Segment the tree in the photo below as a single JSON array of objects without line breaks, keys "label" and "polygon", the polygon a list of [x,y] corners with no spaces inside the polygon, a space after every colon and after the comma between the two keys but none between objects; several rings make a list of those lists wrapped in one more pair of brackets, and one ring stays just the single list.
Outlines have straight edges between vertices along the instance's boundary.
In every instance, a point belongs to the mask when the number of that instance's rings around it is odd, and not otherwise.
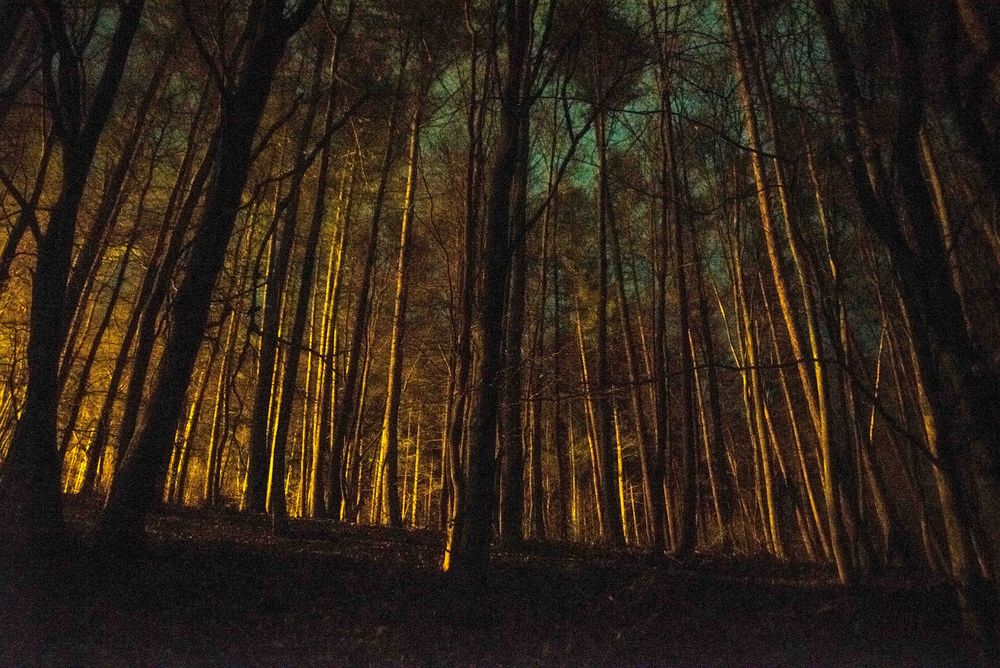
[{"label": "tree", "polygon": [[260,26],[246,46],[235,82],[223,90],[223,97],[216,168],[183,279],[173,303],[171,329],[154,379],[150,402],[154,409],[147,412],[137,440],[126,453],[112,487],[101,517],[101,532],[105,539],[118,544],[134,543],[141,538],[146,516],[155,502],[158,481],[164,469],[207,320],[212,290],[219,272],[238,211],[252,156],[252,142],[267,100],[273,78],[289,39],[304,24],[316,3],[312,0],[304,0],[287,16],[284,0],[266,0],[248,20],[248,26]]},{"label": "tree", "polygon": [[7,524],[15,529],[35,533],[61,530],[60,461],[57,448],[56,421],[59,392],[58,369],[67,331],[65,300],[78,214],[98,142],[110,114],[140,20],[144,4],[143,0],[132,0],[122,5],[99,78],[92,91],[85,91],[80,60],[62,2],[55,0],[36,4],[33,12],[43,34],[43,76],[47,94],[53,105],[51,112],[54,131],[62,149],[61,189],[44,234],[38,233],[38,259],[32,284],[31,331],[27,349],[29,377],[25,403],[0,474],[0,502]]}]

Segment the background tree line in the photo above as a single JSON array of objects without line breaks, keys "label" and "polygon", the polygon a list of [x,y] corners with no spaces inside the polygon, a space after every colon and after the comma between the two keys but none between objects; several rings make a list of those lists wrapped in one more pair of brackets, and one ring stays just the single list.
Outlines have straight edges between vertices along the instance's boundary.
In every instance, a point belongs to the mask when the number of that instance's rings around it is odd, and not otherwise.
[{"label": "background tree line", "polygon": [[62,497],[79,493],[101,499],[100,536],[112,546],[140,541],[146,516],[159,503],[268,512],[278,533],[293,515],[447,529],[444,569],[475,574],[485,568],[493,535],[513,544],[529,537],[627,545],[684,556],[711,550],[831,564],[842,582],[892,566],[947,574],[955,583],[967,622],[986,637],[995,629],[1000,511],[1000,324],[995,297],[1000,266],[1000,12],[987,0],[840,2],[832,0],[432,0],[256,0],[251,2],[11,0],[0,11],[0,213],[5,238],[0,257],[0,513],[9,528],[49,540],[63,531]]}]

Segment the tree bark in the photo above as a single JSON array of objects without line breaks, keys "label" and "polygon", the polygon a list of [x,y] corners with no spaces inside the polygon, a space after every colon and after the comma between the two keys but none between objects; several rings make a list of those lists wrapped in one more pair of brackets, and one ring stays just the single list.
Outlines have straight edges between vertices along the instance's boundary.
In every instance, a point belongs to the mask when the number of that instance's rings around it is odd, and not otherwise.
[{"label": "tree bark", "polygon": [[413,113],[410,125],[407,172],[399,241],[395,299],[390,347],[386,402],[382,423],[379,462],[379,468],[382,473],[383,494],[389,524],[394,527],[402,527],[402,510],[399,493],[398,478],[398,425],[403,379],[402,375],[404,363],[403,346],[405,334],[409,284],[409,267],[412,248],[415,184],[422,117],[422,99],[417,101],[417,108]]},{"label": "tree bark", "polygon": [[38,242],[38,258],[32,285],[29,338],[27,347],[28,385],[21,414],[0,473],[0,523],[21,534],[42,536],[62,532],[60,469],[56,431],[59,397],[58,369],[67,331],[65,316],[66,292],[78,214],[97,145],[112,109],[144,5],[143,0],[131,0],[122,6],[106,58],[87,110],[83,76],[61,3],[51,0],[35,6],[43,33],[43,75],[49,99],[54,103],[54,127],[63,151],[61,189],[51,213],[47,229]]},{"label": "tree bark", "polygon": [[157,497],[156,483],[169,455],[171,444],[206,325],[212,294],[239,209],[240,201],[250,168],[252,144],[276,72],[288,40],[305,21],[315,4],[313,0],[305,0],[291,16],[284,17],[284,0],[266,0],[251,19],[262,27],[247,50],[237,82],[224,98],[220,123],[218,160],[199,228],[193,241],[187,269],[174,301],[171,326],[153,385],[150,404],[137,440],[127,452],[116,477],[100,520],[100,535],[111,544],[126,545],[140,541],[146,517]]}]

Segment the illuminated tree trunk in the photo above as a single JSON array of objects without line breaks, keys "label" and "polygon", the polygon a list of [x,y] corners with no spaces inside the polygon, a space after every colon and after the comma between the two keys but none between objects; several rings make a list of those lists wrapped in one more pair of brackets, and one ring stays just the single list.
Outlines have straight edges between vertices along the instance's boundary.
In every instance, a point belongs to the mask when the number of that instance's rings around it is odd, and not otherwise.
[{"label": "illuminated tree trunk", "polygon": [[410,514],[410,523],[411,527],[416,528],[417,524],[417,513],[420,496],[420,474],[421,452],[421,436],[422,420],[418,415],[414,445],[413,485],[411,497]]},{"label": "illuminated tree trunk", "polygon": [[[218,127],[210,141],[209,147],[193,180],[183,204],[177,215],[168,245],[158,266],[147,271],[133,318],[137,318],[134,327],[136,344],[132,366],[124,397],[121,422],[118,428],[117,455],[120,462],[131,443],[140,416],[143,394],[156,340],[161,308],[168,296],[176,267],[182,256],[185,247],[184,242],[189,225],[204,192],[219,150],[219,132]],[[102,439],[95,438],[95,443],[101,443],[108,437],[106,433]],[[122,353],[127,353],[127,346],[122,345]],[[168,224],[169,217],[165,216],[164,225]]]},{"label": "illuminated tree trunk", "polygon": [[595,416],[596,412],[592,386],[590,379],[589,368],[584,341],[579,302],[575,301],[575,308],[577,339],[580,363],[581,384],[583,388],[583,397],[588,447],[591,465],[591,475],[599,536],[604,536],[604,527],[603,514],[607,511],[603,499],[604,484],[603,479],[605,474],[598,449],[597,429]]},{"label": "illuminated tree trunk", "polygon": [[[625,278],[622,266],[622,255],[616,220],[612,217],[610,222],[613,254],[615,265],[616,287],[623,338],[629,375],[629,393],[631,408],[635,422],[643,488],[643,498],[646,505],[646,516],[652,518],[657,516],[657,511],[653,504],[657,502],[653,489],[653,474],[651,470],[653,463],[649,461],[650,453],[655,452],[655,444],[649,428],[642,398],[642,381],[636,345],[630,306],[625,290]],[[662,552],[662,522],[660,522],[660,533],[649,536],[654,550]]]},{"label": "illuminated tree trunk", "polygon": [[409,268],[412,247],[415,184],[420,139],[422,99],[411,119],[406,182],[400,231],[394,307],[390,346],[386,401],[381,430],[379,469],[382,475],[382,490],[389,524],[394,527],[402,527],[403,522],[398,481],[398,425],[403,379],[403,368],[404,362],[403,347],[406,325],[406,315],[410,277]]},{"label": "illuminated tree trunk", "polygon": [[[539,294],[539,309],[535,327],[535,338],[529,376],[533,385],[530,391],[531,397],[531,424],[529,481],[530,485],[530,535],[540,539],[545,538],[545,500],[543,458],[543,422],[542,393],[544,384],[543,361],[545,357],[546,329],[547,321],[550,248],[551,204],[544,209],[541,232],[542,244],[541,272]],[[554,188],[552,169],[554,155],[550,158],[549,169],[549,189]]]},{"label": "illuminated tree trunk", "polygon": [[[341,474],[345,490],[351,490],[349,495],[346,491],[340,519],[360,522],[363,475],[362,477],[362,443],[364,418],[369,392],[369,376],[371,368],[373,343],[378,329],[378,311],[372,307],[375,315],[370,324],[362,367],[358,404],[352,430],[352,436],[346,465]],[[377,474],[379,469],[372,463],[373,479]],[[369,516],[373,518],[376,510],[373,506],[370,510]],[[373,492],[378,492],[378,486],[373,484]]]},{"label": "illuminated tree trunk", "polygon": [[675,194],[671,161],[670,88],[670,57],[666,35],[666,15],[661,24],[659,2],[649,1],[648,6],[654,51],[656,58],[656,79],[661,109],[657,126],[659,157],[656,173],[661,200],[657,216],[651,218],[651,237],[655,240],[654,287],[650,365],[651,390],[655,424],[653,447],[649,455],[649,488],[646,492],[648,521],[651,529],[652,550],[661,552],[667,548],[666,499],[664,482],[669,432],[669,386],[666,337],[667,317],[668,263],[671,213],[676,213],[680,204],[674,197],[668,205],[667,197]]},{"label": "illuminated tree trunk", "polygon": [[[205,477],[203,489],[203,504],[208,507],[216,506],[219,491],[217,482],[221,463],[221,456],[226,444],[224,425],[228,411],[228,397],[232,379],[238,372],[239,364],[236,358],[236,348],[238,336],[238,309],[230,319],[226,339],[224,356],[217,383],[205,465]],[[252,252],[247,248],[247,260],[240,287],[245,288],[251,263],[250,258]],[[251,234],[248,227],[247,238]]]},{"label": "illuminated tree trunk", "polygon": [[[372,285],[377,261],[378,242],[387,185],[395,155],[394,143],[398,124],[406,65],[410,46],[406,43],[402,54],[393,103],[387,128],[386,143],[381,166],[378,187],[372,207],[371,225],[362,272],[352,334],[352,339],[345,372],[342,396],[339,398],[334,420],[331,448],[335,454],[331,457],[330,485],[343,485],[340,454],[347,443],[348,430],[353,427],[357,414],[359,374],[370,314]],[[341,509],[329,508],[331,514],[344,516],[345,507],[342,500]]]},{"label": "illuminated tree trunk", "polygon": [[[326,56],[325,45],[316,58],[312,79],[313,100],[307,110],[294,151],[293,177],[288,191],[277,206],[275,226],[272,234],[258,356],[257,372],[249,436],[247,473],[242,508],[253,513],[265,513],[268,497],[269,464],[273,467],[274,454],[269,447],[271,433],[281,425],[275,421],[276,411],[272,411],[276,390],[282,385],[277,363],[280,357],[279,330],[286,286],[294,244],[309,145],[315,120],[320,108],[322,77]],[[312,249],[306,246],[307,256]],[[279,455],[283,461],[284,452]]]},{"label": "illuminated tree trunk", "polygon": [[[756,108],[751,91],[753,72],[749,66],[735,7],[733,0],[725,0],[725,16],[732,46],[732,56],[749,148],[749,156],[757,191],[757,201],[773,282],[796,362],[803,393],[818,443],[821,461],[821,475],[831,547],[839,579],[843,582],[850,581],[852,568],[844,543],[840,504],[829,427],[829,422],[822,356],[808,289],[802,292],[809,332],[809,349],[807,353],[791,299],[791,292],[782,267],[776,222],[767,187]],[[792,248],[793,257],[796,261],[800,277],[804,280],[804,271],[798,263],[798,251]],[[786,226],[793,224],[785,206]],[[794,235],[789,231],[788,240],[794,240]],[[781,203],[788,204],[784,197]]]},{"label": "illuminated tree trunk", "polygon": [[707,399],[709,411],[705,419],[705,437],[709,471],[713,478],[720,519],[720,531],[723,550],[733,545],[731,527],[735,519],[736,503],[727,467],[719,462],[726,462],[729,454],[724,435],[724,423],[722,409],[721,390],[718,378],[716,347],[709,308],[704,286],[704,272],[708,270],[702,258],[697,234],[692,234],[692,249],[700,325],[697,337],[701,345],[705,367],[706,387],[705,398],[701,400],[703,410]]},{"label": "illuminated tree trunk", "polygon": [[[142,226],[136,222],[125,243],[124,251],[112,289],[107,301],[103,315],[94,332],[87,354],[84,358],[80,369],[77,389],[69,403],[70,410],[59,446],[60,456],[64,461],[72,441],[80,411],[83,406],[86,392],[90,387],[89,380],[101,343],[110,324],[122,289],[125,283],[125,277],[133,255],[133,249]],[[149,174],[140,196],[136,219],[141,220],[144,213],[146,196],[152,181],[154,160],[152,160]],[[64,366],[68,365],[64,357]]]},{"label": "illuminated tree trunk", "polygon": [[951,215],[946,199],[936,158],[929,140],[926,127],[919,134],[921,159],[931,195],[933,196],[934,208],[940,227],[940,236],[947,258],[952,284],[964,317],[964,326],[970,330],[974,327],[969,318],[969,311],[965,281],[962,274],[962,264],[957,255]]},{"label": "illuminated tree trunk", "polygon": [[[315,417],[318,412],[318,399],[316,395],[316,387],[314,367],[316,332],[317,327],[316,316],[316,303],[315,296],[311,294],[308,306],[309,314],[307,318],[308,339],[306,346],[308,353],[306,357],[306,372],[304,380],[305,395],[301,411],[300,428],[299,471],[296,512],[299,517],[305,517],[306,503],[310,475],[309,464],[315,444]],[[317,247],[314,252],[317,256],[319,252],[319,239],[317,239]]]},{"label": "illuminated tree trunk", "polygon": [[[194,399],[189,406],[188,415],[179,434],[178,442],[175,447],[177,465],[172,474],[166,496],[166,501],[183,506],[185,499],[185,491],[191,457],[198,426],[202,415],[202,409],[206,393],[218,354],[222,346],[222,337],[217,335],[213,340],[212,346]],[[219,322],[220,333],[229,316],[228,309]]]},{"label": "illuminated tree trunk", "polygon": [[[112,172],[105,183],[98,209],[94,215],[90,227],[81,247],[75,256],[72,269],[67,282],[64,313],[67,322],[71,322],[86,293],[86,286],[94,280],[103,250],[109,241],[109,237],[117,222],[126,199],[126,184],[140,146],[149,134],[150,109],[156,102],[161,89],[169,83],[168,67],[176,50],[177,40],[171,38],[159,60],[139,101],[134,113],[134,122]],[[60,378],[63,383],[69,367],[65,360],[60,370]],[[64,359],[69,357],[68,352],[72,347],[72,337],[63,353]],[[156,163],[155,152],[151,162]]]},{"label": "illuminated tree trunk", "polygon": [[[322,345],[323,357],[317,446],[314,450],[311,470],[309,511],[312,516],[324,516],[328,514],[339,514],[344,492],[339,478],[343,462],[343,452],[332,450],[332,419],[337,399],[335,381],[338,364],[337,350],[340,302],[343,282],[342,277],[344,263],[346,256],[348,234],[352,217],[353,192],[357,174],[357,155],[351,159],[350,169],[345,168],[340,189],[336,235],[332,241],[327,266],[324,307]],[[324,463],[328,477],[324,485],[323,477]],[[337,478],[328,479],[336,471]]]},{"label": "illuminated tree trunk", "polygon": [[[569,540],[574,530],[573,516],[575,493],[574,471],[571,465],[570,436],[564,413],[564,407],[562,397],[562,372],[563,348],[560,268],[558,236],[558,218],[554,208],[552,215],[553,224],[552,261],[553,305],[553,339],[552,366],[554,442],[558,475],[558,496],[560,523],[560,539]],[[554,198],[551,207],[556,208],[558,200]]]},{"label": "illuminated tree trunk", "polygon": [[[483,140],[487,106],[479,89],[479,32],[470,25],[469,29],[471,41],[469,71],[470,90],[466,124],[468,143],[466,159],[464,224],[462,234],[461,284],[458,300],[459,324],[453,352],[454,368],[450,382],[450,399],[453,403],[448,422],[443,455],[441,520],[445,528],[452,530],[458,509],[464,503],[465,479],[465,463],[462,445],[468,432],[466,418],[470,395],[470,381],[473,361],[472,348],[472,330],[474,322],[474,303],[479,267],[478,258],[480,246],[480,210],[485,177]],[[487,67],[482,86],[486,89],[491,83],[491,69]]]},{"label": "illuminated tree trunk", "polygon": [[[321,153],[313,211],[304,246],[305,251],[300,271],[299,288],[282,380],[282,388],[277,415],[270,479],[270,512],[275,534],[286,533],[288,517],[285,494],[287,440],[290,427],[300,359],[310,305],[313,300],[313,280],[321,231],[327,215],[326,204],[330,170],[331,153],[329,140],[335,126],[336,87],[332,86],[327,98],[325,122],[323,126],[325,141]],[[332,73],[336,73],[341,41],[339,38],[331,66]],[[326,50],[321,47],[319,61],[325,60]]]}]

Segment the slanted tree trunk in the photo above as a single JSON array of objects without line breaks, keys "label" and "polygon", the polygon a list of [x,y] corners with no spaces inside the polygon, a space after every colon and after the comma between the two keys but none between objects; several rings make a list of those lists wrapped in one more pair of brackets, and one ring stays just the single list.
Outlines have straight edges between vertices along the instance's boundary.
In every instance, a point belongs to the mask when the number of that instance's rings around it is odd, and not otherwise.
[{"label": "slanted tree trunk", "polygon": [[49,171],[49,165],[56,139],[54,131],[50,130],[44,134],[42,150],[32,190],[30,194],[21,205],[21,210],[12,228],[8,231],[8,235],[0,254],[0,295],[4,292],[8,286],[10,275],[10,270],[16,256],[20,240],[28,229],[37,226],[37,207],[42,194]]},{"label": "slanted tree trunk", "polygon": [[[934,468],[945,525],[952,574],[967,624],[983,638],[986,654],[997,654],[996,587],[982,578],[974,557],[970,536],[976,512],[996,519],[998,468],[997,461],[1000,408],[997,404],[995,371],[976,348],[963,323],[960,302],[952,284],[947,253],[934,215],[933,202],[920,164],[919,135],[925,118],[920,48],[909,11],[898,1],[890,5],[901,105],[892,155],[902,197],[902,210],[913,230],[913,246],[904,234],[899,219],[879,197],[868,177],[862,145],[863,128],[860,118],[860,90],[832,1],[814,0],[830,53],[836,80],[852,183],[865,222],[889,253],[913,344],[913,363],[918,382],[928,446],[938,460]],[[998,569],[996,537],[990,536],[988,550],[994,571]],[[970,476],[963,486],[962,474]]]},{"label": "slanted tree trunk", "polygon": [[223,98],[216,169],[185,273],[174,300],[171,325],[154,381],[148,410],[136,441],[127,452],[114,481],[100,521],[101,536],[111,544],[126,545],[140,540],[146,518],[157,497],[157,482],[170,454],[170,448],[206,325],[212,295],[238,212],[251,161],[252,144],[276,72],[288,40],[307,19],[315,4],[315,0],[305,0],[286,18],[284,0],[265,0],[250,19],[262,27],[247,48],[236,82]]},{"label": "slanted tree trunk", "polygon": [[[319,93],[323,84],[323,71],[326,64],[326,44],[318,52],[314,67],[311,86],[313,99],[305,115],[295,149],[293,176],[287,192],[277,207],[265,292],[256,379],[249,437],[247,474],[242,508],[252,513],[264,513],[267,507],[269,471],[273,456],[270,448],[272,431],[278,426],[276,411],[270,411],[276,390],[282,385],[278,371],[279,347],[279,329],[298,219],[303,183],[307,169],[308,149],[322,97]],[[306,246],[307,255],[312,250]]]},{"label": "slanted tree trunk", "polygon": [[[59,450],[61,458],[65,458],[74,435],[78,417],[83,404],[85,394],[90,385],[88,381],[105,334],[110,324],[120,295],[125,282],[126,273],[133,255],[133,250],[140,232],[143,228],[140,222],[145,214],[145,203],[153,178],[156,160],[151,158],[147,177],[139,197],[135,223],[125,242],[124,254],[121,260],[116,277],[106,304],[104,313],[95,331],[88,351],[81,366],[78,385],[70,404],[70,411],[60,443]],[[69,366],[68,362],[64,361],[64,366]]]},{"label": "slanted tree trunk", "polygon": [[46,230],[37,243],[37,263],[32,283],[29,338],[27,348],[28,385],[22,411],[0,473],[0,521],[19,533],[34,534],[58,533],[62,530],[60,470],[56,429],[59,399],[58,370],[67,332],[65,313],[67,284],[70,268],[78,213],[99,140],[113,106],[144,5],[144,0],[130,0],[121,6],[104,65],[94,89],[88,96],[78,56],[62,5],[54,0],[34,5],[43,34],[43,72],[48,97],[55,106],[53,113],[54,129],[62,149],[62,179],[60,192],[51,212]]},{"label": "slanted tree trunk", "polygon": [[[730,37],[733,63],[750,150],[749,157],[756,185],[759,212],[773,282],[796,362],[800,381],[819,449],[821,461],[821,475],[830,542],[839,579],[846,583],[852,576],[852,567],[846,547],[841,517],[841,503],[835,471],[835,461],[830,434],[828,403],[820,346],[814,327],[810,327],[809,347],[807,351],[803,335],[795,317],[796,309],[792,304],[791,292],[783,269],[776,221],[766,181],[764,162],[760,154],[761,144],[756,105],[751,92],[753,73],[748,62],[735,0],[726,0],[724,7],[727,27]],[[808,317],[812,318],[808,292],[802,296],[807,300],[803,305]],[[786,226],[793,223],[786,219]]]},{"label": "slanted tree trunk", "polygon": [[693,232],[692,237],[693,262],[698,303],[698,312],[700,323],[700,329],[697,336],[701,346],[706,380],[706,392],[705,396],[709,406],[708,420],[705,429],[709,434],[706,438],[706,448],[710,449],[708,466],[714,480],[720,519],[720,528],[723,551],[732,546],[732,527],[735,517],[735,502],[727,467],[718,465],[720,461],[726,462],[728,458],[728,450],[725,442],[721,392],[718,377],[716,349],[707,297],[705,293],[703,273],[708,270],[702,260],[698,235]]},{"label": "slanted tree trunk", "polygon": [[[64,317],[67,323],[71,322],[86,291],[86,287],[93,279],[100,262],[100,256],[117,221],[126,198],[126,184],[140,146],[149,133],[147,128],[151,117],[150,110],[156,102],[161,89],[169,83],[170,75],[168,68],[173,58],[178,40],[171,36],[164,51],[134,112],[134,123],[116,164],[104,187],[100,203],[82,246],[76,255],[67,284],[64,311]],[[59,376],[64,379],[68,371],[68,364],[65,360]],[[68,350],[64,350],[64,360],[69,358]]]},{"label": "slanted tree trunk", "polygon": [[[208,148],[192,181],[176,219],[172,219],[173,208],[181,194],[181,181],[176,182],[164,219],[164,226],[173,225],[167,246],[158,265],[150,265],[144,277],[137,305],[129,324],[126,337],[130,345],[122,345],[122,354],[126,354],[131,344],[130,336],[135,338],[135,350],[129,379],[125,392],[121,422],[118,429],[117,453],[120,461],[131,443],[139,417],[143,394],[156,340],[161,308],[168,296],[176,267],[185,249],[184,241],[193,216],[205,190],[220,147],[220,132],[218,126],[210,139]],[[100,446],[97,451],[101,452],[108,437],[108,429],[93,441]],[[113,406],[114,398],[109,396],[107,405],[109,413]],[[197,143],[192,140],[188,149],[193,149]],[[111,385],[116,390],[118,385]]]}]

